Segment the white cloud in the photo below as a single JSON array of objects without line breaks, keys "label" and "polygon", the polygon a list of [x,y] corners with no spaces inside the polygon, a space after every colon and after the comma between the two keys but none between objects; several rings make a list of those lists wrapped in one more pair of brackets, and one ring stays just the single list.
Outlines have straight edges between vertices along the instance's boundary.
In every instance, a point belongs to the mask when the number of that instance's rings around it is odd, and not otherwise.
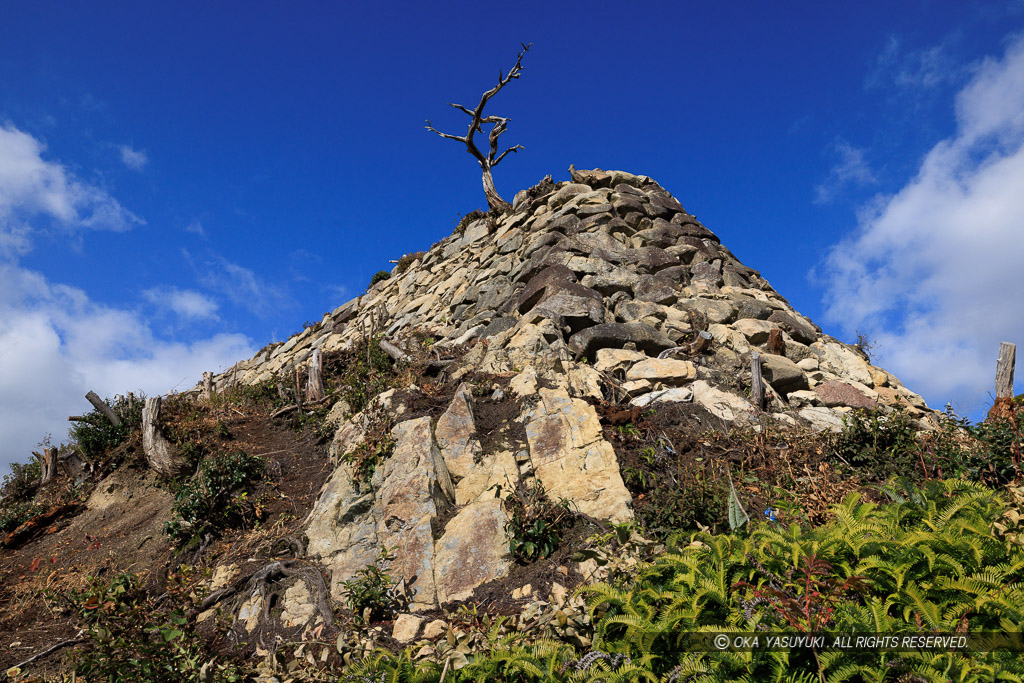
[{"label": "white cloud", "polygon": [[838,194],[848,187],[869,185],[878,182],[865,157],[864,149],[854,147],[842,138],[838,138],[831,146],[831,150],[840,158],[830,171],[828,178],[815,188],[816,194],[815,203],[822,204],[829,203],[835,199]]},{"label": "white cloud", "polygon": [[130,170],[141,171],[148,163],[149,159],[145,151],[140,150],[136,150],[127,145],[119,145],[117,148],[120,154],[121,160]]},{"label": "white cloud", "polygon": [[197,220],[193,221],[184,228],[185,231],[191,233],[196,234],[202,237],[205,237],[205,230],[201,222]]},{"label": "white cloud", "polygon": [[67,416],[89,410],[83,394],[92,389],[104,397],[133,391],[156,395],[194,386],[205,370],[219,370],[255,352],[250,340],[239,334],[219,334],[187,344],[157,338],[146,321],[134,312],[110,307],[94,302],[80,289],[50,282],[44,275],[12,265],[0,265],[0,388],[0,466],[27,459],[29,453],[48,432],[57,443],[65,438],[68,426]]},{"label": "white cloud", "polygon": [[213,320],[217,318],[218,305],[213,299],[193,290],[181,290],[175,287],[158,287],[145,290],[142,294],[146,299],[157,306],[171,311],[183,318],[194,320],[208,319]]},{"label": "white cloud", "polygon": [[1024,342],[1024,300],[1021,283],[1024,260],[1024,46],[1024,39],[1011,43],[1002,59],[987,59],[956,97],[956,134],[936,144],[922,160],[917,175],[894,195],[882,198],[864,209],[857,232],[834,247],[827,258],[827,315],[850,332],[859,327],[880,342],[882,362],[937,406],[952,400],[967,412],[981,408],[992,385],[999,341]]},{"label": "white cloud", "polygon": [[914,50],[906,50],[897,36],[890,36],[885,46],[879,55],[873,68],[865,80],[865,87],[872,88],[890,84],[901,89],[918,90],[925,90],[958,80],[965,73],[965,68],[956,62],[952,54],[952,38],[932,47]]},{"label": "white cloud", "polygon": [[[102,188],[81,180],[58,161],[44,159],[45,144],[10,124],[0,124],[0,469],[13,461],[26,461],[32,449],[49,433],[57,443],[67,437],[67,416],[89,410],[83,395],[91,389],[104,396],[133,391],[154,395],[193,385],[205,370],[218,370],[253,353],[252,343],[240,334],[219,334],[187,343],[159,339],[140,313],[96,303],[83,290],[53,282],[44,274],[23,268],[16,262],[19,256],[31,250],[34,236],[56,230],[65,234],[88,229],[126,230],[141,221]],[[194,318],[215,315],[216,304],[196,292],[167,289],[167,305],[180,315]]]},{"label": "white cloud", "polygon": [[0,255],[17,256],[31,250],[31,236],[42,229],[40,222],[68,231],[86,228],[122,231],[145,222],[123,207],[103,189],[80,180],[59,163],[42,159],[45,145],[35,138],[9,124],[0,124]]},{"label": "white cloud", "polygon": [[[265,317],[275,310],[279,310],[292,304],[291,299],[283,288],[270,284],[255,274],[252,270],[216,255],[211,261],[206,262],[204,272],[200,272],[199,279],[204,286],[219,293],[232,302],[248,310],[258,316]],[[192,259],[188,253],[184,252],[186,258]]]}]

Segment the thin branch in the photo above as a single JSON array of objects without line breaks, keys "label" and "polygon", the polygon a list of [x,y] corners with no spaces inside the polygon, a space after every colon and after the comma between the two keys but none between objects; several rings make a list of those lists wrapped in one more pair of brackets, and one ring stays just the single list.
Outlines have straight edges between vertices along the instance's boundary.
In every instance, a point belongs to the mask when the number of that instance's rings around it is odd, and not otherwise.
[{"label": "thin branch", "polygon": [[516,152],[520,149],[526,149],[523,145],[518,144],[506,150],[500,155],[491,163],[492,167],[496,166],[509,152]]},{"label": "thin branch", "polygon": [[466,107],[460,104],[453,103],[449,103],[449,107],[450,106],[459,110],[471,116],[474,116],[474,112]]},{"label": "thin branch", "polygon": [[[484,92],[476,108],[472,111],[462,105],[452,103],[448,105],[467,113],[473,117],[466,136],[462,137],[443,133],[434,128],[428,119],[426,128],[444,138],[462,142],[467,145],[468,150],[485,168],[496,163],[494,157],[496,150],[496,136],[501,134],[504,130],[508,120],[497,117],[483,117],[483,111],[488,101],[513,79],[518,79],[522,70],[521,61],[533,43],[521,43],[522,51],[518,54],[516,63],[505,76],[500,73],[498,83],[488,91]],[[490,133],[493,152],[486,158],[476,146],[473,139],[476,132],[482,131],[482,122],[497,123],[504,121],[504,125],[499,123]]]},{"label": "thin branch", "polygon": [[80,629],[78,637],[62,641],[34,655],[28,659],[23,661],[11,668],[15,669],[19,669],[58,650],[67,646],[84,642],[88,639],[81,636],[82,632]]},{"label": "thin branch", "polygon": [[444,133],[434,128],[431,124],[430,120],[427,120],[427,124],[425,127],[425,129],[436,133],[443,138],[450,139],[466,143],[467,141],[466,137],[462,137],[456,136],[449,134]]}]

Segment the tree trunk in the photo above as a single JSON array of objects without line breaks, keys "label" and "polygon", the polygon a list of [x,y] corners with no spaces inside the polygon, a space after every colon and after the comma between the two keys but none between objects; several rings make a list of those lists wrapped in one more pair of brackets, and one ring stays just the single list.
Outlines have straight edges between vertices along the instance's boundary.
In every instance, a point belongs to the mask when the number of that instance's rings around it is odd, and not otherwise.
[{"label": "tree trunk", "polygon": [[182,458],[175,450],[173,446],[163,435],[159,429],[159,417],[161,405],[161,397],[146,398],[142,414],[142,425],[143,447],[144,453],[151,468],[162,476],[170,478],[179,473],[184,463]]},{"label": "tree trunk", "polygon": [[308,402],[314,402],[322,400],[325,394],[322,376],[322,355],[320,349],[314,349],[309,359],[307,374],[307,381],[306,398]]},{"label": "tree trunk", "polygon": [[483,186],[486,198],[490,209],[504,211],[508,208],[508,204],[501,197],[496,190],[493,179],[490,167],[484,167],[483,172]]},{"label": "tree trunk", "polygon": [[94,391],[89,391],[86,395],[87,400],[100,412],[116,427],[121,426],[121,420],[106,402],[104,402]]}]

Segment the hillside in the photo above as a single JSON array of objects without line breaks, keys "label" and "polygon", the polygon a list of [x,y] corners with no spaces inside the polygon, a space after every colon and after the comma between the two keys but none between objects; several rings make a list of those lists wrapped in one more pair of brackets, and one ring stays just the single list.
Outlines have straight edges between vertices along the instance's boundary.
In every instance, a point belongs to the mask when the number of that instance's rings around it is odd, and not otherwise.
[{"label": "hillside", "polygon": [[[158,632],[166,642],[147,656],[212,681],[301,665],[308,679],[376,674],[394,663],[389,653],[368,669],[344,669],[375,648],[411,644],[435,680],[477,670],[512,646],[527,661],[623,672],[624,660],[596,647],[630,639],[598,622],[635,598],[611,593],[652,581],[649,563],[693,588],[695,566],[663,564],[722,544],[719,608],[736,610],[746,581],[757,592],[774,583],[745,564],[791,524],[789,580],[806,558],[838,553],[815,571],[847,571],[832,587],[836,602],[869,590],[852,568],[877,550],[835,541],[861,532],[895,538],[893,547],[916,547],[906,528],[855,502],[887,500],[880,487],[896,475],[910,478],[888,490],[894,505],[926,499],[967,527],[1004,520],[998,534],[1014,531],[991,487],[1018,479],[1019,441],[1013,407],[997,426],[969,428],[935,411],[859,348],[825,335],[654,180],[623,171],[571,171],[571,182],[544,181],[517,194],[509,213],[467,215],[452,235],[423,252],[404,256],[391,273],[295,336],[158,403],[127,398],[110,402],[126,424],[118,432],[98,411],[83,417],[57,456],[62,465],[56,478],[40,487],[27,467],[5,486],[4,546],[0,551],[0,665],[13,666],[57,643],[63,646],[11,677],[77,670],[99,679],[123,652]],[[714,679],[702,662],[663,644],[648,680]],[[936,631],[967,629],[969,610],[983,626],[1020,624],[1019,605],[1005,598],[998,617],[979,605],[927,626]],[[754,605],[782,605],[782,586],[775,603],[764,595],[733,616],[671,628],[755,631]],[[1021,549],[992,531],[1002,577],[1016,592]],[[925,628],[922,615],[893,607],[890,629]],[[818,652],[792,661],[825,676]],[[501,645],[485,633],[504,615],[496,633],[517,634]],[[166,680],[155,669],[138,680]]]}]

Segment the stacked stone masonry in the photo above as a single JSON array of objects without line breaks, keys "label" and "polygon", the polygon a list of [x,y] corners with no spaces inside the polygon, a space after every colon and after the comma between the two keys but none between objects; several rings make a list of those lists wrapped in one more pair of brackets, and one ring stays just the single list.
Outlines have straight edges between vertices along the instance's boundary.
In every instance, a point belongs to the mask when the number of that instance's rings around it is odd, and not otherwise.
[{"label": "stacked stone masonry", "polygon": [[[398,546],[393,569],[407,581],[413,612],[466,598],[480,584],[506,575],[511,565],[504,533],[506,514],[495,495],[495,484],[507,487],[527,478],[539,480],[551,496],[567,498],[588,515],[617,523],[631,518],[630,502],[611,445],[604,440],[592,400],[606,398],[611,385],[619,399],[640,406],[691,400],[727,422],[757,426],[761,416],[749,402],[751,351],[759,353],[768,401],[765,413],[790,424],[820,430],[841,428],[843,415],[856,408],[902,406],[929,428],[935,418],[922,399],[855,348],[828,336],[787,302],[757,271],[741,263],[714,235],[651,178],[617,171],[573,171],[572,182],[544,183],[550,193],[519,192],[510,213],[496,219],[483,217],[433,247],[412,265],[323,317],[318,324],[215,377],[217,390],[234,383],[252,384],[289,372],[318,348],[325,353],[352,347],[372,324],[399,343],[414,330],[433,336],[437,348],[456,347],[467,350],[446,373],[456,380],[488,372],[509,377],[510,395],[523,400],[517,422],[527,436],[508,447],[485,449],[476,431],[472,387],[464,383],[441,418],[402,419],[403,405],[391,391],[375,400],[394,415],[395,452],[367,485],[356,484],[343,456],[361,442],[364,416],[332,413],[339,426],[330,450],[337,467],[307,521],[308,551],[330,568],[332,593],[340,599],[340,585],[373,560],[380,545]],[[701,330],[711,334],[711,346],[692,354],[690,344]]]}]

